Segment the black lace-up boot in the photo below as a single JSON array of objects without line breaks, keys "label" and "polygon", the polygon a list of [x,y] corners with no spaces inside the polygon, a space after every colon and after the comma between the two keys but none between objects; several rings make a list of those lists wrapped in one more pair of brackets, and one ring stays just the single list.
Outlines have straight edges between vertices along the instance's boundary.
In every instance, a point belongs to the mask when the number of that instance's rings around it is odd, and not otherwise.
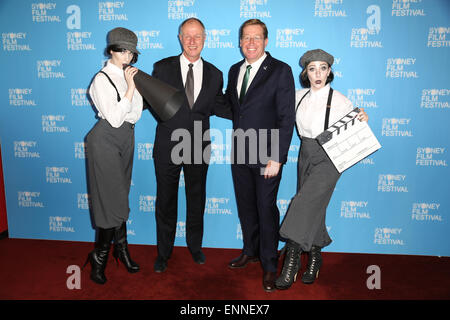
[{"label": "black lace-up boot", "polygon": [[274,286],[278,289],[283,290],[290,288],[292,284],[296,281],[297,274],[300,268],[300,264],[301,252],[300,245],[294,241],[288,240],[286,246],[286,251],[282,271],[280,275],[277,279]]},{"label": "black lace-up boot", "polygon": [[309,254],[308,262],[307,266],[307,270],[303,273],[302,278],[302,282],[306,284],[312,284],[318,276],[321,265],[322,265],[321,248],[313,245]]}]

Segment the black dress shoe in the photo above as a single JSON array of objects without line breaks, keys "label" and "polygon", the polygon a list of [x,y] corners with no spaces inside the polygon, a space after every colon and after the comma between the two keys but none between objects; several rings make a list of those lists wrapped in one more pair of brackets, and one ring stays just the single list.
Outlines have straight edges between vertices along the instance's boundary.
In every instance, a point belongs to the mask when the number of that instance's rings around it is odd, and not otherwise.
[{"label": "black dress shoe", "polygon": [[254,256],[249,256],[245,254],[241,254],[238,258],[232,260],[228,265],[229,268],[233,269],[240,268],[244,268],[249,263],[254,263],[259,261],[259,258]]},{"label": "black dress shoe", "polygon": [[276,276],[276,272],[268,272],[264,271],[263,278],[263,287],[266,292],[272,292],[276,290],[275,283],[277,277]]},{"label": "black dress shoe", "polygon": [[154,264],[154,270],[155,272],[160,273],[164,272],[167,268],[167,260],[163,258],[160,256],[158,256]]},{"label": "black dress shoe", "polygon": [[201,250],[195,253],[192,253],[192,257],[195,263],[200,264],[200,265],[205,264],[205,260],[206,260],[205,256]]}]

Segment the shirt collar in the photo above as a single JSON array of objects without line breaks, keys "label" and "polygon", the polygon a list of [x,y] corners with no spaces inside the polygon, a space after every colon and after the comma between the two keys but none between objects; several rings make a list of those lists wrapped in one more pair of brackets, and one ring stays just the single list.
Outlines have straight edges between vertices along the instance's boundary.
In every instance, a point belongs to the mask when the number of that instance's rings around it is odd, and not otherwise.
[{"label": "shirt collar", "polygon": [[180,56],[180,62],[185,65],[187,66],[191,63],[193,64],[193,68],[194,68],[199,64],[201,64],[202,59],[200,58],[194,62],[189,61],[184,55],[183,52]]},{"label": "shirt collar", "polygon": [[328,83],[322,88],[317,91],[310,90],[310,93],[311,97],[320,97],[327,96],[329,92],[330,87],[330,83]]},{"label": "shirt collar", "polygon": [[265,51],[264,54],[256,61],[251,64],[245,59],[244,66],[245,69],[248,65],[251,65],[253,70],[258,70],[261,65],[267,56],[267,54]]},{"label": "shirt collar", "polygon": [[109,59],[106,64],[105,69],[110,72],[118,75],[124,77],[124,74],[123,69],[120,68],[111,62],[111,59]]}]

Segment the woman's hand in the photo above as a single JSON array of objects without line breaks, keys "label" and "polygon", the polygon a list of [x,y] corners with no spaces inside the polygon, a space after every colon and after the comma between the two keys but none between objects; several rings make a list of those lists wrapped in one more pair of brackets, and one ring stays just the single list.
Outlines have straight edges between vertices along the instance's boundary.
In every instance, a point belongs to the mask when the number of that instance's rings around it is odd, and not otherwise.
[{"label": "woman's hand", "polygon": [[358,120],[361,121],[368,121],[369,118],[367,114],[364,110],[364,108],[360,108],[360,112],[357,115]]},{"label": "woman's hand", "polygon": [[125,97],[127,97],[129,101],[132,101],[133,96],[135,88],[136,88],[134,80],[134,77],[138,71],[138,69],[134,67],[128,66],[124,71],[125,80],[126,80],[128,87]]},{"label": "woman's hand", "polygon": [[134,67],[128,66],[124,71],[124,73],[125,79],[129,88],[131,87],[135,88],[134,77],[134,76],[138,71],[138,69]]}]

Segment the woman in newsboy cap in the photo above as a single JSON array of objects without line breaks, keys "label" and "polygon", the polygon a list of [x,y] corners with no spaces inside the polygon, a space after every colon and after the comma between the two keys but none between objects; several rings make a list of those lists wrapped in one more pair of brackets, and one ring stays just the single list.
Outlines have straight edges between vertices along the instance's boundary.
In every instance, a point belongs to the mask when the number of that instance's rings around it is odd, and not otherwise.
[{"label": "woman in newsboy cap", "polygon": [[[331,67],[334,61],[334,57],[320,48],[306,52],[300,59],[300,64],[303,69],[300,76],[301,85],[306,89],[296,91],[296,123],[301,142],[301,146],[298,159],[298,173],[297,194],[292,200],[284,221],[280,229],[280,236],[286,240],[285,249],[286,253],[282,271],[275,284],[278,289],[288,289],[296,280],[297,274],[300,269],[300,257],[302,252],[309,252],[308,264],[302,276],[302,282],[308,284],[313,283],[318,276],[322,262],[321,249],[331,243],[325,224],[326,209],[340,175],[323,149],[315,139],[323,131],[348,113],[353,110],[352,102],[338,91],[331,89],[330,84],[334,77]],[[368,117],[362,108],[356,117],[361,121],[367,121]]]},{"label": "woman in newsboy cap", "polygon": [[110,31],[107,36],[107,47],[105,53],[110,57],[105,66],[95,76],[89,89],[89,93],[98,112],[99,120],[87,136],[87,154],[88,184],[91,203],[91,212],[97,232],[97,237],[94,250],[89,253],[86,263],[90,262],[92,268],[90,277],[95,283],[104,284],[107,280],[104,273],[108,258],[111,243],[114,239],[114,247],[113,256],[124,264],[129,273],[139,272],[139,266],[131,259],[127,244],[127,233],[126,224],[129,214],[129,195],[133,162],[134,146],[134,125],[141,117],[143,106],[143,98],[135,88],[134,77],[138,70],[128,65],[136,63],[139,52],[136,47],[138,39],[132,31],[125,28],[118,27]]}]

